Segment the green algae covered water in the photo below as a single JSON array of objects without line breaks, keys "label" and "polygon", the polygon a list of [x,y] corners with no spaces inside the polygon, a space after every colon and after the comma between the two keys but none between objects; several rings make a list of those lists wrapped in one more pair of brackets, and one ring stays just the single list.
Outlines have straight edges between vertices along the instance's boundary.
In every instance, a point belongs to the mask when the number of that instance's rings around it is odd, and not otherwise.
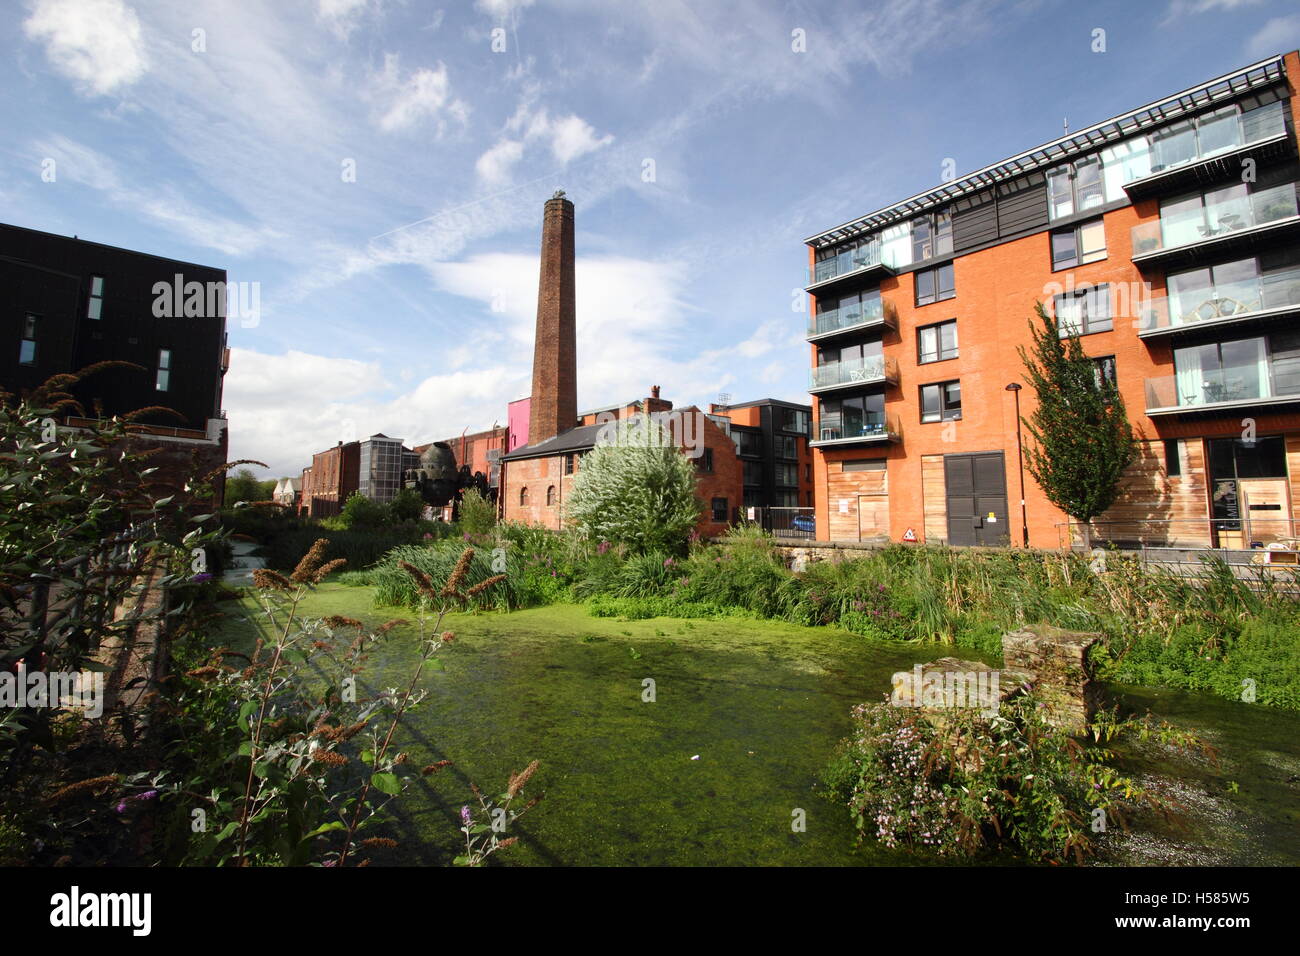
[{"label": "green algae covered water", "polygon": [[[526,792],[545,791],[545,799],[512,831],[521,841],[493,859],[504,865],[913,865],[929,859],[855,843],[848,811],[820,795],[819,776],[838,742],[849,733],[852,706],[887,694],[892,673],[952,651],[943,647],[877,643],[835,628],[804,628],[772,621],[658,619],[635,621],[591,618],[582,607],[564,605],[513,613],[449,616],[444,622],[458,637],[440,656],[446,669],[421,678],[429,698],[410,716],[402,743],[415,766],[451,759],[451,768],[418,780],[401,799],[389,834],[401,847],[381,862],[444,865],[463,849],[458,820],[461,805],[472,804],[471,780],[490,793],[502,791],[510,774],[537,758],[542,764]],[[1140,774],[1187,806],[1182,824],[1140,819],[1131,834],[1115,834],[1123,861],[1134,863],[1300,863],[1296,821],[1299,715],[1195,696],[1117,687],[1120,705],[1197,729],[1221,750],[1219,765],[1148,747],[1125,750],[1126,770]],[[372,590],[326,584],[303,604],[307,616],[343,614],[374,624],[408,613],[372,607]],[[374,653],[363,683],[372,688],[404,685],[415,660],[414,637],[395,637]],[[232,601],[218,641],[242,644],[259,629],[254,603]],[[802,833],[791,826],[797,814],[806,821]],[[647,701],[647,680],[653,681],[654,701]]]}]

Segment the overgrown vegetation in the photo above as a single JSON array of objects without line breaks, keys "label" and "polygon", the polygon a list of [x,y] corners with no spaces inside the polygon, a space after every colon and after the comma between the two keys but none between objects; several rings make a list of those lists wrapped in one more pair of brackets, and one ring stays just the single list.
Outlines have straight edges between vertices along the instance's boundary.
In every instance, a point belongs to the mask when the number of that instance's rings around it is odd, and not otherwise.
[{"label": "overgrown vegetation", "polygon": [[948,857],[971,857],[997,849],[1008,849],[1036,862],[1084,862],[1104,848],[1104,834],[1127,827],[1126,817],[1136,810],[1171,814],[1171,804],[1113,769],[1114,754],[1105,744],[1126,736],[1154,739],[1161,743],[1213,755],[1213,751],[1195,737],[1162,723],[1103,715],[1090,727],[1091,741],[1082,742],[1050,725],[1032,696],[1020,696],[1004,703],[996,716],[984,717],[975,709],[951,708],[939,713],[885,703],[860,705],[853,711],[854,731],[824,775],[831,795],[848,805],[861,839],[872,839],[891,849],[901,847]]}]

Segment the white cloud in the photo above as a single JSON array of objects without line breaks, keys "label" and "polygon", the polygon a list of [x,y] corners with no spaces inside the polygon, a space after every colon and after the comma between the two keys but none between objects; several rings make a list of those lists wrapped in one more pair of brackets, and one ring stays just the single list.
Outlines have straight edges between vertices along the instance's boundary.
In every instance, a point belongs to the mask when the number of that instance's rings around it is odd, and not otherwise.
[{"label": "white cloud", "polygon": [[81,91],[93,95],[106,95],[139,79],[148,70],[140,21],[135,12],[121,0],[37,0],[30,16],[24,23],[24,31],[30,39],[44,43],[48,59],[60,72],[75,81]]},{"label": "white cloud", "polygon": [[550,131],[552,152],[560,162],[567,163],[612,142],[614,137],[610,134],[598,138],[593,128],[586,122],[576,115],[569,115],[551,124]]},{"label": "white cloud", "polygon": [[1247,56],[1258,59],[1274,54],[1295,49],[1300,45],[1300,14],[1294,14],[1289,16],[1270,19],[1247,43]]},{"label": "white cloud", "polygon": [[368,0],[318,0],[317,9],[317,17],[337,36],[344,41],[359,24],[361,17],[368,5]]},{"label": "white cloud", "polygon": [[491,186],[498,186],[507,182],[514,167],[522,157],[524,149],[522,141],[503,139],[495,144],[479,157],[475,166],[477,174],[484,183]]},{"label": "white cloud", "polygon": [[512,17],[518,10],[532,6],[536,0],[476,0],[475,7],[480,11],[496,18],[501,19]]},{"label": "white cloud", "polygon": [[420,68],[402,80],[398,54],[386,54],[383,71],[375,78],[375,97],[387,103],[378,124],[386,131],[407,129],[424,119],[441,118],[444,113],[464,123],[468,116],[468,106],[461,100],[453,97],[446,65],[439,61],[434,68]]}]

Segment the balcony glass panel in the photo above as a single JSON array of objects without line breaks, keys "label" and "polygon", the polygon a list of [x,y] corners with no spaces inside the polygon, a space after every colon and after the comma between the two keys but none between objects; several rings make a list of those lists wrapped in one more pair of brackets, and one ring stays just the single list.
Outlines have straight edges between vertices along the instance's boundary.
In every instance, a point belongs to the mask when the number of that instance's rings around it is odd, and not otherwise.
[{"label": "balcony glass panel", "polygon": [[833,300],[838,302],[837,306],[819,311],[814,317],[809,328],[809,335],[818,335],[846,328],[882,321],[884,316],[883,303],[878,293],[870,296]]},{"label": "balcony glass panel", "polygon": [[846,359],[821,365],[811,370],[811,388],[818,388],[844,384],[877,382],[885,379],[887,363],[883,355],[870,355],[859,358]]},{"label": "balcony glass panel", "polygon": [[1133,254],[1137,256],[1182,246],[1295,217],[1300,214],[1295,183],[1287,183],[1250,194],[1243,183],[1202,195],[1185,197],[1162,204],[1160,221],[1140,224],[1132,230]]}]

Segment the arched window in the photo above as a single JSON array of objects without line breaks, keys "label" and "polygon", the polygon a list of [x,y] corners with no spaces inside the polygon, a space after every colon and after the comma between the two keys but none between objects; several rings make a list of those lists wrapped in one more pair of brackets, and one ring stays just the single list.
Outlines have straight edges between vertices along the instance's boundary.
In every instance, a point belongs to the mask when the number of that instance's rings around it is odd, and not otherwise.
[{"label": "arched window", "polygon": [[528,506],[528,488],[525,486],[520,488],[519,497],[519,502],[520,506]]},{"label": "arched window", "polygon": [[556,491],[555,486],[549,486],[547,490],[547,497],[546,502],[548,506],[554,506],[556,502]]}]

